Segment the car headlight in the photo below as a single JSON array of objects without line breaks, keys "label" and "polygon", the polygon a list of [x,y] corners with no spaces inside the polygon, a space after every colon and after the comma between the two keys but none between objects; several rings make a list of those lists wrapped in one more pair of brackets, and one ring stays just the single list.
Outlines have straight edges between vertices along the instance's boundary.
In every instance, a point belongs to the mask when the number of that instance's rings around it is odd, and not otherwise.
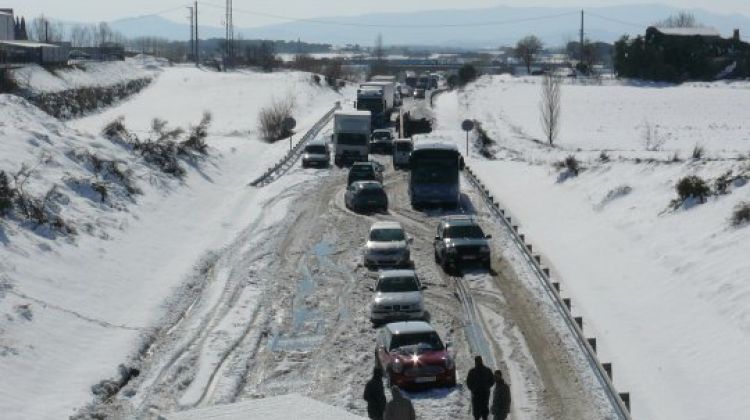
[{"label": "car headlight", "polygon": [[397,359],[396,359],[391,366],[391,370],[395,373],[398,374],[402,373],[404,368],[401,362]]},{"label": "car headlight", "polygon": [[446,357],[445,360],[445,365],[446,369],[453,369],[455,366],[455,364],[452,358],[450,357]]}]

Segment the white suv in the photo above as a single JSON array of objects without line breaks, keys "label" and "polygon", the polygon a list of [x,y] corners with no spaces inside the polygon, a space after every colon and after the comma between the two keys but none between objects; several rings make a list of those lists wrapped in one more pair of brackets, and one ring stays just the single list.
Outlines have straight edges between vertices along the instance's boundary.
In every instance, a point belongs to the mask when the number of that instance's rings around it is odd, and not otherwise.
[{"label": "white suv", "polygon": [[380,272],[376,287],[369,289],[374,292],[371,308],[371,320],[373,324],[380,324],[386,322],[401,320],[416,320],[425,318],[422,290],[427,288],[421,284],[414,270],[385,270]]},{"label": "white suv", "polygon": [[390,266],[411,266],[409,243],[412,241],[405,233],[400,223],[396,222],[376,222],[371,226],[363,252],[363,260],[365,267]]}]

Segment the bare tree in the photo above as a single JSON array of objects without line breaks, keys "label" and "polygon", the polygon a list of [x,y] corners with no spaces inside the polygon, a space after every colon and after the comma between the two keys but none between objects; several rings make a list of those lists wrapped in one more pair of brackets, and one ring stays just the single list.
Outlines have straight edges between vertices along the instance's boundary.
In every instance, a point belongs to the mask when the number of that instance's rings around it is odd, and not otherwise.
[{"label": "bare tree", "polygon": [[378,74],[384,72],[386,68],[385,61],[385,50],[383,46],[383,41],[382,34],[378,34],[376,38],[375,43],[373,50],[373,58],[376,60],[371,70],[373,74]]},{"label": "bare tree", "polygon": [[537,37],[533,35],[529,35],[519,40],[514,51],[516,56],[517,57],[522,60],[526,67],[529,74],[531,73],[531,65],[535,57],[542,48],[543,45],[541,40]]},{"label": "bare tree", "polygon": [[91,46],[91,35],[87,27],[82,25],[74,25],[70,31],[70,40],[73,47],[87,47]]},{"label": "bare tree", "polygon": [[646,151],[657,151],[661,150],[666,140],[659,134],[658,130],[658,126],[653,125],[650,121],[646,120],[644,123],[643,136],[643,144]]},{"label": "bare tree", "polygon": [[657,22],[654,26],[660,27],[671,28],[692,28],[700,26],[697,22],[696,18],[692,13],[685,11],[680,11],[680,12],[667,18],[667,19]]},{"label": "bare tree", "polygon": [[29,27],[29,32],[28,34],[30,39],[42,42],[59,42],[63,40],[64,36],[64,26],[59,22],[51,21],[43,15],[40,15],[32,20]]},{"label": "bare tree", "polygon": [[540,116],[542,128],[549,145],[553,145],[559,133],[560,127],[561,101],[561,81],[559,77],[547,74],[543,79],[540,108]]}]

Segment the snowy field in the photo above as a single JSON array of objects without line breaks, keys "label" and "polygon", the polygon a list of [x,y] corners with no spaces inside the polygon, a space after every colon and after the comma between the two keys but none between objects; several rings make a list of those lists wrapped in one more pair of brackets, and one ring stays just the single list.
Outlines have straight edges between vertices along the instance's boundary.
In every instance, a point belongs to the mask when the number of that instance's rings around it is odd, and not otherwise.
[{"label": "snowy field", "polygon": [[[737,203],[750,201],[750,164],[743,158],[750,153],[750,122],[746,114],[750,101],[748,83],[695,84],[679,86],[648,86],[610,82],[602,86],[567,84],[562,87],[562,132],[553,150],[532,140],[542,138],[538,115],[540,88],[537,78],[485,77],[463,91],[444,94],[436,100],[438,129],[432,136],[465,147],[464,133],[458,129],[462,118],[477,118],[496,142],[491,148],[498,160],[486,160],[473,145],[469,163],[513,217],[562,285],[563,295],[573,298],[573,313],[584,316],[585,334],[597,337],[600,360],[614,362],[614,383],[620,391],[630,391],[634,419],[734,419],[750,410],[745,393],[750,371],[750,284],[747,280],[750,269],[750,226],[735,228],[728,222]],[[681,177],[698,174],[713,186],[715,179],[730,170],[745,177],[730,184],[727,194],[712,196],[703,204],[672,209],[669,202],[677,197],[674,186]],[[565,179],[551,164],[575,153],[584,168],[579,176]],[[657,127],[665,142],[659,151],[645,151],[643,136],[644,120]],[[696,143],[705,147],[707,160],[687,159]],[[597,160],[602,150],[608,151],[610,162]],[[667,163],[675,152],[684,160]]]},{"label": "snowy field", "polygon": [[[168,299],[199,267],[195,266],[231,241],[241,230],[257,220],[262,204],[280,191],[248,189],[247,183],[287,152],[288,142],[269,145],[257,139],[257,112],[274,98],[293,91],[299,131],[305,130],[343,96],[329,89],[312,85],[303,73],[216,73],[190,68],[165,68],[150,87],[111,110],[79,120],[62,123],[15,96],[0,95],[0,168],[14,175],[26,162],[33,170],[25,189],[37,197],[57,184],[54,200],[62,215],[79,233],[71,238],[57,237],[54,232],[11,221],[0,224],[0,391],[0,410],[6,418],[64,418],[92,400],[91,385],[117,376],[117,365],[131,359],[168,314]],[[161,175],[126,150],[99,135],[105,123],[124,115],[125,125],[143,136],[152,117],[167,119],[171,127],[197,124],[203,111],[211,111],[215,119],[208,132],[209,157],[187,166],[187,174],[181,181]],[[76,181],[92,179],[90,168],[75,157],[88,154],[114,160],[133,172],[134,183],[144,193],[130,198],[119,195],[103,204],[92,191]],[[114,76],[107,72],[87,85],[109,84]],[[35,86],[50,90],[66,88],[34,82]],[[151,72],[150,63],[134,71]],[[282,201],[278,215],[285,214]]]}]

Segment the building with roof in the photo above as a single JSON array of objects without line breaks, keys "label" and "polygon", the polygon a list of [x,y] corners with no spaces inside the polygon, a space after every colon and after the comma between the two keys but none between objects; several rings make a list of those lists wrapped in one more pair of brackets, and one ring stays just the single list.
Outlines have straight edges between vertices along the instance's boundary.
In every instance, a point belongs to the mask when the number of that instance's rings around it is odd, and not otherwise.
[{"label": "building with roof", "polygon": [[13,9],[0,9],[0,40],[15,40],[15,35],[16,27],[14,18]]},{"label": "building with roof", "polygon": [[624,37],[615,44],[614,65],[618,76],[660,81],[679,82],[693,80],[712,80],[730,78],[742,78],[750,76],[750,44],[741,40],[739,30],[734,30],[733,37],[725,38],[715,29],[708,27],[676,28],[652,27],[647,28],[645,35],[631,39]]}]

